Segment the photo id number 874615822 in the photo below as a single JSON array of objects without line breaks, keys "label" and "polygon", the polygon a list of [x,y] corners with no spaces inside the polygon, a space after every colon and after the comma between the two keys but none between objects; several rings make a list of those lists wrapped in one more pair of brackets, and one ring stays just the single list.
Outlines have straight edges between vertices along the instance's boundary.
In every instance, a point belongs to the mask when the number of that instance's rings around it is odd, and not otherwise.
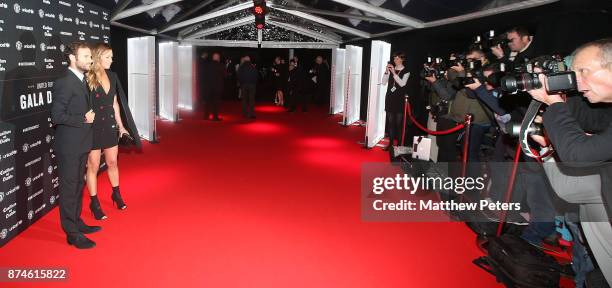
[{"label": "photo id number 874615822", "polygon": [[36,282],[59,281],[68,281],[68,269],[64,268],[0,268],[0,282]]}]

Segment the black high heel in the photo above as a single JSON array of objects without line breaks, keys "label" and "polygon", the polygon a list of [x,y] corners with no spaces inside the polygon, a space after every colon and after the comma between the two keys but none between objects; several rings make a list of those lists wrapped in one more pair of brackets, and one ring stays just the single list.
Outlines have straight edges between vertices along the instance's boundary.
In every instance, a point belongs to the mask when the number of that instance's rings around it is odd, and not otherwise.
[{"label": "black high heel", "polygon": [[113,191],[111,197],[112,200],[118,209],[123,210],[127,208],[127,206],[124,202],[120,193],[118,187],[113,187]]},{"label": "black high heel", "polygon": [[90,196],[91,201],[90,204],[90,209],[96,220],[102,220],[107,219],[107,217],[102,210],[101,207],[99,200],[98,201],[97,195],[93,195],[95,196]]}]

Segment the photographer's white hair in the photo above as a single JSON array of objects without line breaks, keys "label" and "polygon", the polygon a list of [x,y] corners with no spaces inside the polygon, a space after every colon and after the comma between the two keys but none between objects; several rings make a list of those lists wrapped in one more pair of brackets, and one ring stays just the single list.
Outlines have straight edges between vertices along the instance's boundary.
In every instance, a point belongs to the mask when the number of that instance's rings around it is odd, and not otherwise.
[{"label": "photographer's white hair", "polygon": [[606,38],[584,44],[577,49],[574,54],[576,55],[583,51],[583,50],[591,47],[595,47],[599,49],[599,54],[601,68],[602,67],[612,71],[612,38]]}]

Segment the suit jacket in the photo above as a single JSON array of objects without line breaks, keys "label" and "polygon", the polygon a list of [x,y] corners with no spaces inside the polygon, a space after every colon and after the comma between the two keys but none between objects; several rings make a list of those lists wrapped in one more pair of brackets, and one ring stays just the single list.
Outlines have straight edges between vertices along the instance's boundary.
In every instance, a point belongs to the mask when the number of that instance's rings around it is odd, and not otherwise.
[{"label": "suit jacket", "polygon": [[[225,77],[225,65],[219,62],[212,61],[207,64],[205,68],[207,70],[203,81],[208,81],[207,86],[209,90],[222,94],[223,94],[224,83]],[[215,96],[213,93],[208,96]]]},{"label": "suit jacket", "polygon": [[535,41],[535,36],[528,48],[524,51],[518,53],[515,57],[513,61],[509,61],[509,56],[510,52],[506,51],[505,55],[501,59],[497,60],[506,64],[506,71],[513,71],[510,69],[514,69],[515,65],[517,67],[541,55],[537,54],[539,53],[537,46],[536,47],[537,43]]},{"label": "suit jacket", "polygon": [[254,65],[250,62],[246,62],[242,64],[241,64],[237,72],[238,79],[240,83],[241,84],[245,84],[256,85],[258,80],[258,72]]},{"label": "suit jacket", "polygon": [[53,97],[53,101],[51,111],[51,116],[52,122],[56,125],[55,136],[54,149],[56,153],[65,154],[81,154],[89,152],[92,148],[93,136],[92,124],[85,123],[85,114],[90,110],[91,104],[90,94],[85,84],[72,71],[67,70],[64,75],[57,79],[54,84]]}]

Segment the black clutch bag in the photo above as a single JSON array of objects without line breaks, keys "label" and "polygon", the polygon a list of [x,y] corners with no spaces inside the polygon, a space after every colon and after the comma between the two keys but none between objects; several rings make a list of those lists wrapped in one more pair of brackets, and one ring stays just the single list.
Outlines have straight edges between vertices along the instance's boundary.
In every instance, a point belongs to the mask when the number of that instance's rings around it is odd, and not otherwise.
[{"label": "black clutch bag", "polygon": [[128,146],[135,145],[135,140],[130,134],[126,133],[125,133],[121,135],[120,136],[118,141],[120,146]]}]

